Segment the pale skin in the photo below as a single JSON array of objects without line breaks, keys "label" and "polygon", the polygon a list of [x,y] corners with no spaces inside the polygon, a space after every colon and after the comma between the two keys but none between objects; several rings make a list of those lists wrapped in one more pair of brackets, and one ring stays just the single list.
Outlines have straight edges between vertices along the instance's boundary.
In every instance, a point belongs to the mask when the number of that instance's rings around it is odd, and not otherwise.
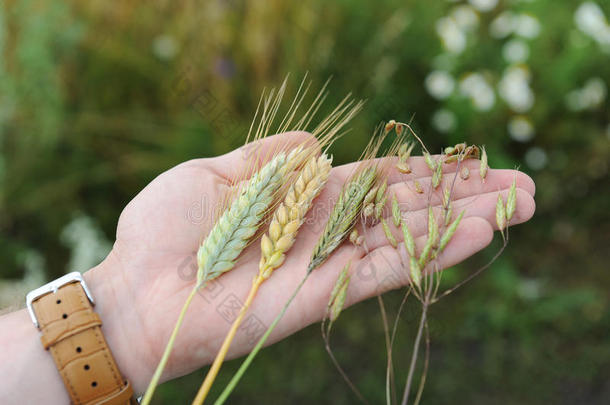
[{"label": "pale skin", "polygon": [[[113,250],[102,263],[85,273],[85,278],[96,300],[96,309],[104,323],[102,329],[121,371],[139,394],[144,391],[156,367],[181,308],[194,283],[194,255],[199,244],[214,223],[213,209],[221,202],[229,187],[227,179],[247,166],[249,153],[253,150],[263,155],[281,139],[283,143],[295,145],[310,138],[306,133],[290,133],[266,138],[257,149],[239,149],[222,156],[185,162],[158,176],[128,204],[119,218]],[[347,241],[321,266],[315,270],[269,339],[270,344],[322,319],[330,292],[338,274],[348,260],[352,260],[352,281],[348,291],[347,306],[392,289],[408,285],[408,271],[401,267],[403,256],[389,245],[379,225],[359,231],[366,236],[366,248],[356,248]],[[234,269],[219,278],[212,291],[204,291],[195,298],[186,316],[162,381],[173,379],[211,363],[231,324],[221,315],[225,304],[235,297],[243,302],[258,268],[260,248],[257,240],[245,250]],[[510,225],[515,225],[531,219],[535,209],[533,181],[525,174],[510,170],[490,170],[484,183],[479,179],[478,161],[467,161],[471,177],[467,180],[457,179],[453,193],[454,215],[465,209],[465,215],[451,242],[437,261],[438,268],[446,268],[462,261],[488,245],[495,229],[495,207],[498,191],[505,197],[515,176],[517,183],[517,209]],[[0,403],[28,403],[67,404],[68,397],[50,355],[42,349],[38,333],[24,309],[0,317],[0,346],[3,350],[0,365]],[[354,170],[355,163],[333,168],[328,184],[316,201],[285,262],[262,286],[249,312],[264,325],[269,325],[304,275],[310,256],[343,183]],[[420,250],[425,241],[430,171],[420,157],[410,158],[413,174],[403,176],[393,169],[389,178],[389,194],[395,192]],[[255,343],[250,335],[238,332],[227,357],[233,358],[246,354]],[[444,165],[445,185],[454,179],[455,165]],[[414,191],[412,179],[418,179],[427,192],[419,194]],[[442,184],[431,200],[434,205],[441,204]],[[402,241],[401,233],[394,228],[396,239]]]}]

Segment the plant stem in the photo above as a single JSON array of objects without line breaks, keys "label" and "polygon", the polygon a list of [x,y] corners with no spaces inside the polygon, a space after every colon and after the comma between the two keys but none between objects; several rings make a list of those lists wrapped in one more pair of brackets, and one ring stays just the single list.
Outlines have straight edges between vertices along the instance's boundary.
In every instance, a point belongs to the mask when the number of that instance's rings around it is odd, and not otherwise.
[{"label": "plant stem", "polygon": [[254,280],[248,296],[239,313],[226,336],[220,349],[199,390],[192,404],[195,405],[200,405],[204,402],[225,358],[229,348],[240,326],[247,311],[250,307],[253,300],[260,286],[264,280],[261,276],[257,276]]},{"label": "plant stem", "polygon": [[280,312],[257,343],[230,381],[221,394],[219,398],[215,401],[214,405],[222,405],[231,393],[251,363],[262,347],[277,324],[283,316],[311,273],[312,272],[307,272],[307,273],[295,290],[293,294],[286,303]]},{"label": "plant stem", "polygon": [[167,344],[163,355],[151,380],[140,405],[149,405],[155,390],[158,384],[163,371],[170,356],[177,335],[187,310],[192,300],[199,289],[200,285],[196,284],[190,293],[180,313],[173,331]]},{"label": "plant stem", "polygon": [[406,382],[402,400],[401,405],[407,405],[415,368],[417,361],[420,343],[422,335],[426,321],[427,311],[427,305],[423,304],[422,313],[415,341],[411,358],[411,362]]},{"label": "plant stem", "polygon": [[390,384],[390,381],[394,382],[394,371],[392,359],[392,354],[391,341],[387,316],[384,303],[382,298],[379,294],[377,298],[380,309],[384,331],[384,334],[386,346],[387,361],[386,374],[386,405],[391,405],[391,393],[393,394],[395,390],[394,384]]},{"label": "plant stem", "polygon": [[335,367],[351,390],[359,399],[364,404],[368,405],[369,403],[366,399],[353,383],[336,358],[330,346],[330,333],[332,322],[330,322],[328,327],[329,328],[325,329],[325,325],[326,319],[321,322],[321,331],[325,346],[325,348]]}]

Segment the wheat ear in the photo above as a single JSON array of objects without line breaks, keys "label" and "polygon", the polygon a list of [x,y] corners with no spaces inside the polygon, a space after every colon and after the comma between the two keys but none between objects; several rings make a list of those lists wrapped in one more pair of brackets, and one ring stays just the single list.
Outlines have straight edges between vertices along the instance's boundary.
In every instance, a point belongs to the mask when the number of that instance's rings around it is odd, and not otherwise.
[{"label": "wheat ear", "polygon": [[354,226],[359,215],[362,204],[366,196],[373,186],[377,176],[377,169],[374,165],[365,168],[354,176],[352,180],[345,185],[332,211],[323,233],[314,248],[307,271],[309,273],[316,268],[327,259],[332,252],[345,240]]},{"label": "wheat ear", "polygon": [[261,259],[259,265],[259,273],[255,278],[247,298],[224,341],[192,404],[202,404],[206,398],[224,360],[237,331],[261,284],[271,276],[272,272],[283,264],[286,252],[293,246],[298,230],[303,223],[306,215],[315,199],[326,183],[330,173],[332,159],[324,154],[318,157],[312,156],[301,171],[297,179],[290,187],[284,200],[275,211],[271,220],[268,233],[263,235],[261,241]]}]

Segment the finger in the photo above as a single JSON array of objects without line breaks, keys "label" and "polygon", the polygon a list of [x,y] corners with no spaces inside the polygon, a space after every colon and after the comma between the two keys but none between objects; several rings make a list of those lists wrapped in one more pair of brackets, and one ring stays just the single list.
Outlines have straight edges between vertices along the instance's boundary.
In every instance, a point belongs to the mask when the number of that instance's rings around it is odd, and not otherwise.
[{"label": "finger", "polygon": [[[409,268],[406,253],[401,249],[395,249],[390,246],[384,246],[367,254],[353,269],[347,300],[348,305],[397,288],[403,287],[409,283]],[[433,262],[428,265],[427,269],[445,269],[462,261],[488,246],[493,237],[493,229],[485,219],[474,217],[465,219],[461,222],[452,239],[441,254]],[[416,239],[418,251],[422,249],[426,242],[426,236],[421,236]]]},{"label": "finger", "polygon": [[493,169],[488,172],[484,182],[480,179],[478,169],[469,178],[465,180],[458,175],[452,174],[446,174],[436,189],[432,187],[430,177],[420,178],[419,183],[424,193],[418,193],[414,184],[414,180],[396,183],[388,187],[390,197],[394,192],[403,210],[417,210],[432,205],[440,205],[443,200],[443,195],[446,189],[450,190],[451,200],[458,200],[469,196],[486,193],[509,188],[515,179],[517,187],[528,192],[532,197],[535,193],[535,186],[533,180],[526,174],[515,170]]},{"label": "finger", "polygon": [[[477,217],[485,219],[493,228],[497,229],[495,210],[499,192],[505,202],[508,194],[508,188],[504,190],[466,197],[453,202],[452,215],[452,221],[464,210],[464,218]],[[533,216],[535,209],[535,202],[532,196],[527,192],[518,188],[516,192],[516,211],[510,222],[511,226],[525,222]],[[405,222],[412,235],[416,237],[426,234],[428,229],[428,207],[403,213],[401,220]],[[387,238],[381,224],[377,224],[371,227],[364,227],[359,231],[364,235],[366,248],[372,250],[389,245]],[[386,219],[395,238],[399,243],[403,241],[402,230],[391,225],[391,218]],[[439,205],[434,210],[437,223],[441,227],[444,222],[444,211]]]}]

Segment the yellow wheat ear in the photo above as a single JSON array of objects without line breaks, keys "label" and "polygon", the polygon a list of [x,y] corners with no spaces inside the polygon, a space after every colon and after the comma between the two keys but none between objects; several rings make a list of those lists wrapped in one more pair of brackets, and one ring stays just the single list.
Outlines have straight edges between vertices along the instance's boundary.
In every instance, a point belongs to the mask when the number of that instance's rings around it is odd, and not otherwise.
[{"label": "yellow wheat ear", "polygon": [[269,227],[268,232],[263,235],[261,241],[261,259],[259,265],[259,273],[255,278],[248,296],[225,339],[193,402],[196,405],[202,404],[207,396],[224,360],[237,331],[261,284],[270,277],[274,270],[278,268],[283,264],[287,252],[295,242],[297,234],[314,200],[323,188],[327,181],[330,173],[332,160],[325,153],[318,157],[312,156],[300,171],[296,180],[289,188],[283,201],[274,212]]}]

